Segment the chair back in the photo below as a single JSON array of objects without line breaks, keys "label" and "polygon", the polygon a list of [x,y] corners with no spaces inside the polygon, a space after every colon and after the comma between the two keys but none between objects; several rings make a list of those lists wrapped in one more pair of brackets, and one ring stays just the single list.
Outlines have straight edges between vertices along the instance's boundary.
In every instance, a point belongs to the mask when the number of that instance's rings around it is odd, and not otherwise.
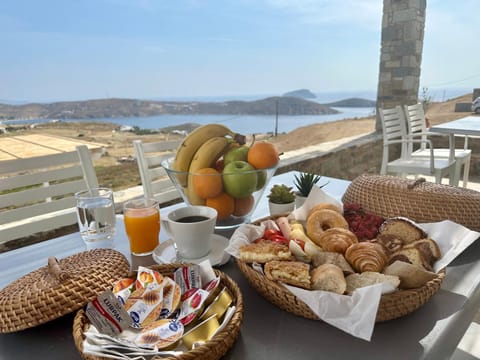
[{"label": "chair back", "polygon": [[154,198],[161,202],[167,202],[181,197],[173,185],[161,164],[162,161],[173,155],[173,151],[177,149],[180,144],[180,140],[173,140],[145,143],[140,140],[134,140],[133,143],[137,162],[145,197]]},{"label": "chair back", "polygon": [[[419,103],[412,105],[405,105],[404,108],[407,124],[408,132],[411,136],[417,133],[426,134],[427,130],[426,122],[423,104]],[[426,149],[426,144],[424,141],[420,146],[421,151]],[[427,139],[427,135],[421,135],[420,139],[424,140]],[[409,148],[410,153],[413,151],[412,144],[413,143],[409,143],[410,149]]]},{"label": "chair back", "polygon": [[77,222],[76,213],[76,202],[74,196],[75,192],[89,188],[98,187],[98,182],[88,148],[84,145],[78,145],[75,151],[53,154],[29,158],[0,161],[0,244],[16,239],[74,224]]},{"label": "chair back", "polygon": [[[382,125],[383,141],[384,147],[393,143],[398,143],[398,142],[406,139],[407,135],[406,120],[401,106],[397,106],[393,108],[385,109],[379,108],[379,112]],[[401,157],[404,158],[408,155],[408,149],[402,143],[401,152]]]}]

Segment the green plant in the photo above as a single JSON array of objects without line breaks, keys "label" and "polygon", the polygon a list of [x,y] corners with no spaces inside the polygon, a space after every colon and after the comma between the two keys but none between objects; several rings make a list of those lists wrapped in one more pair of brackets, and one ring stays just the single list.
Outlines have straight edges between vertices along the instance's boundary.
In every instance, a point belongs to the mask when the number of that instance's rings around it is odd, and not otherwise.
[{"label": "green plant", "polygon": [[272,187],[272,188],[269,195],[267,197],[269,198],[270,202],[280,204],[285,204],[290,203],[295,201],[295,195],[292,187],[289,187],[283,184],[277,184]]},{"label": "green plant", "polygon": [[[301,196],[307,197],[309,194],[314,185],[320,180],[321,176],[315,174],[303,172],[298,177],[295,173],[294,178],[295,178],[294,183],[294,184],[298,191]],[[321,186],[322,187],[325,185]]]}]

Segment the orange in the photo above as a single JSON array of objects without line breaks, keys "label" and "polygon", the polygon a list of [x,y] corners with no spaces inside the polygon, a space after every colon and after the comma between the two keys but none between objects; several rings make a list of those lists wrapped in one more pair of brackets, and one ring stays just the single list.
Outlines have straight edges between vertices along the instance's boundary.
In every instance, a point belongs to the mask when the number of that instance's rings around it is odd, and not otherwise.
[{"label": "orange", "polygon": [[234,198],[228,194],[223,191],[219,196],[212,198],[206,198],[206,205],[213,208],[217,210],[218,214],[217,219],[221,220],[227,218],[233,214],[235,205]]},{"label": "orange", "polygon": [[235,200],[233,216],[244,216],[249,213],[252,209],[254,204],[254,197],[251,195],[246,197],[240,198],[236,198]]},{"label": "orange", "polygon": [[192,176],[192,183],[193,189],[198,196],[203,199],[209,198],[213,198],[219,195],[223,191],[223,187],[222,176],[216,169],[212,168],[202,168],[195,172]]},{"label": "orange", "polygon": [[250,148],[248,152],[247,160],[251,165],[257,169],[264,169],[269,168],[278,164],[279,160],[279,154],[276,146],[272,143],[265,141],[260,141],[254,143]]}]

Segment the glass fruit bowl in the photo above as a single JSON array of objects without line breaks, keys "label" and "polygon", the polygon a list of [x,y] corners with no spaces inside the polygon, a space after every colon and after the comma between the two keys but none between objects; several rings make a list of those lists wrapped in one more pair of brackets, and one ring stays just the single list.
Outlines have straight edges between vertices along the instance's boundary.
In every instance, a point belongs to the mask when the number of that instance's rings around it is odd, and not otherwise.
[{"label": "glass fruit bowl", "polygon": [[205,205],[215,208],[218,213],[216,229],[233,229],[244,223],[249,223],[252,215],[257,206],[259,201],[278,166],[265,169],[255,169],[245,165],[245,161],[234,161],[221,170],[219,169],[215,172],[202,169],[194,173],[173,170],[173,157],[162,161],[162,167],[166,170],[167,174],[184,201],[190,205]]}]

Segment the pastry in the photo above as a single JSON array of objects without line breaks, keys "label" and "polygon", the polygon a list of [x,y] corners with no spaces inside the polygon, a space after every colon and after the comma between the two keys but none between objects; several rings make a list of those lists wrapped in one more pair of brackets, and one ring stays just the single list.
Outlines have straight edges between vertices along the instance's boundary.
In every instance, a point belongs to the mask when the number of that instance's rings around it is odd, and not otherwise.
[{"label": "pastry", "polygon": [[311,272],[311,288],[315,290],[319,290],[328,291],[334,292],[338,294],[343,294],[346,290],[347,285],[342,269],[335,265],[326,263],[315,268]]},{"label": "pastry", "polygon": [[345,258],[349,263],[356,271],[361,273],[366,271],[381,272],[387,263],[388,258],[384,251],[382,246],[376,243],[368,242],[361,242],[352,245],[346,250],[345,254]]},{"label": "pastry", "polygon": [[310,266],[306,263],[295,261],[270,261],[265,264],[264,269],[266,277],[270,280],[283,282],[291,285],[301,287],[307,289],[311,289],[310,270]]},{"label": "pastry", "polygon": [[269,261],[276,260],[289,260],[294,259],[288,246],[281,244],[272,242],[268,240],[260,240],[262,241],[241,246],[239,249],[240,256],[240,260],[250,263],[256,262],[259,263],[265,263]]},{"label": "pastry", "polygon": [[383,246],[385,251],[388,255],[393,253],[402,249],[404,245],[404,241],[400,237],[396,236],[398,235],[385,233],[383,234],[378,234],[377,237],[371,242],[375,242]]},{"label": "pastry", "polygon": [[405,247],[400,250],[390,255],[388,262],[388,264],[392,264],[396,261],[401,261],[422,267],[428,271],[432,271],[432,264],[428,261],[426,257],[422,252],[422,251],[415,247]]},{"label": "pastry", "polygon": [[327,209],[321,209],[313,212],[307,217],[306,230],[307,236],[318,245],[321,246],[319,242],[319,238],[324,231],[331,228],[341,228],[348,229],[349,227],[347,222],[343,216],[337,212],[333,210]]},{"label": "pastry", "polygon": [[308,213],[307,217],[315,211],[317,210],[326,209],[332,210],[337,212],[340,214],[342,214],[342,209],[337,206],[333,204],[329,203],[319,203],[311,208],[308,212]]},{"label": "pastry", "polygon": [[437,244],[433,239],[429,238],[417,240],[405,246],[404,248],[409,248],[413,247],[418,249],[422,254],[427,262],[433,267],[433,265],[437,260],[441,258],[441,253],[440,249]]},{"label": "pastry", "polygon": [[341,228],[332,228],[324,231],[318,238],[318,244],[326,251],[339,253],[344,254],[347,248],[351,245],[358,242],[357,236],[354,233],[347,229]]}]

